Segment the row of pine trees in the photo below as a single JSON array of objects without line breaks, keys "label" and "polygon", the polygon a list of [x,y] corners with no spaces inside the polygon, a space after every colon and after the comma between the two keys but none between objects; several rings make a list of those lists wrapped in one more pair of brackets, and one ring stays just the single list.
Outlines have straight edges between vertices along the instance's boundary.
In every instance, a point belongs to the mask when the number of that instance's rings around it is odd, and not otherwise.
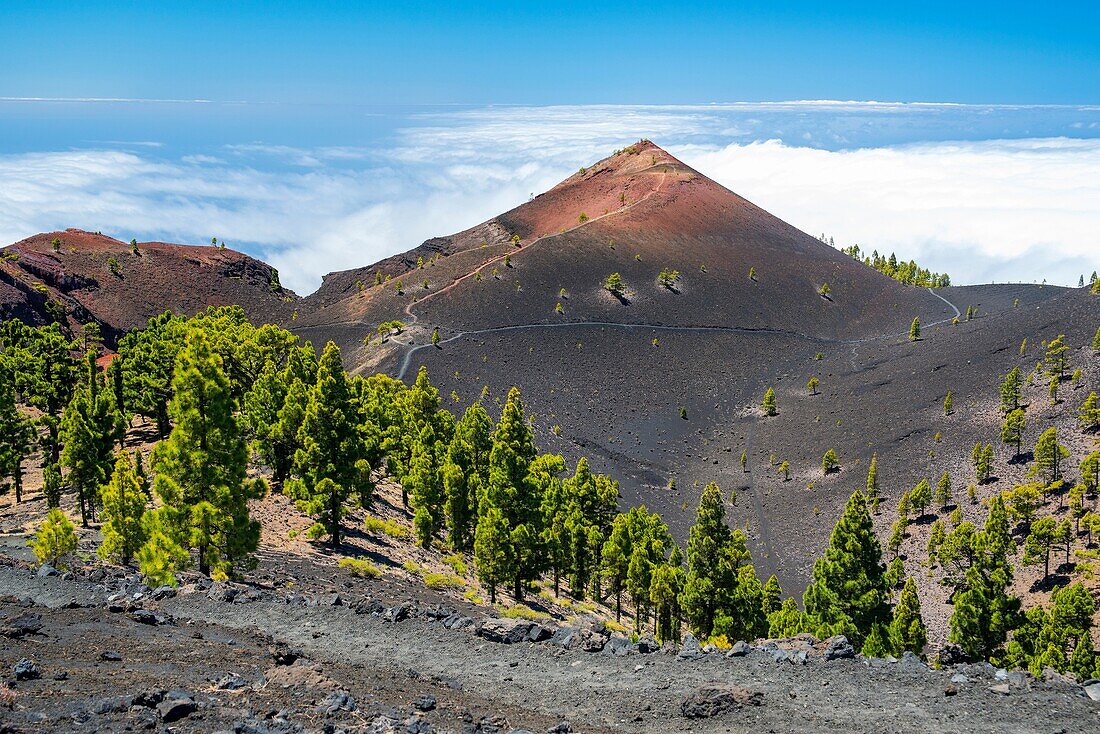
[{"label": "row of pine trees", "polygon": [[[679,548],[661,517],[640,506],[620,514],[616,480],[593,472],[583,457],[570,469],[562,456],[538,453],[519,390],[511,388],[495,422],[484,405],[487,390],[458,417],[444,408],[423,367],[411,386],[381,374],[365,377],[345,373],[336,344],[328,343],[320,355],[277,326],[254,327],[237,307],[214,308],[189,319],[165,313],[120,340],[119,355],[103,374],[96,366],[94,343],[84,343],[85,360],[72,357],[81,347],[55,326],[28,328],[15,320],[5,323],[0,353],[0,424],[23,426],[1,449],[3,475],[21,478],[23,460],[37,442],[43,451],[48,505],[57,508],[63,486],[75,493],[84,525],[99,520],[104,538],[99,555],[122,564],[135,560],[150,584],[174,584],[178,571],[193,566],[215,578],[228,579],[254,566],[261,530],[249,513],[249,501],[264,496],[268,483],[247,475],[251,458],[314,522],[307,534],[340,550],[350,510],[370,507],[376,483],[386,477],[399,483],[420,545],[469,554],[492,602],[505,589],[519,602],[539,579],[580,599],[591,597],[614,603],[618,618],[629,603],[637,631],[651,630],[663,640],[679,638],[684,622],[698,636],[719,643],[808,632],[822,638],[842,633],[869,654],[922,652],[927,640],[915,581],[889,578],[871,518],[869,492],[853,492],[814,571],[801,605],[784,596],[774,575],[763,583],[753,567],[745,534],[727,526],[725,497],[715,483],[704,488],[685,549]],[[1004,504],[994,500],[984,529],[975,533],[971,564],[956,587],[951,637],[976,658],[1000,660],[1024,654],[1006,643],[1009,630],[1019,627],[1018,603],[1007,594],[1012,578]],[[127,429],[136,413],[160,433],[147,472],[138,453],[126,450]],[[54,508],[38,538],[43,557],[52,559],[76,543],[65,531],[66,518]],[[1051,621],[1038,636],[1076,651],[1088,629],[1050,631]],[[1056,597],[1049,619],[1063,620],[1058,601],[1079,593],[1071,587]],[[34,409],[33,423],[19,403]]]}]

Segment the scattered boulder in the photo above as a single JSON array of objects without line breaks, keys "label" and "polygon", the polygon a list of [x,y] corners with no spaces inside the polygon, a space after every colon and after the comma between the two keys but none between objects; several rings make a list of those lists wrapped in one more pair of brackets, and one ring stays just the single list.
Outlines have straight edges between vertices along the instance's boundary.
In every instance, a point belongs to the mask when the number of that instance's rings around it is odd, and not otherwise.
[{"label": "scattered boulder", "polygon": [[952,643],[944,646],[940,651],[938,655],[938,661],[941,667],[953,666],[970,662],[970,658],[961,646]]},{"label": "scattered boulder", "polygon": [[677,659],[682,661],[695,660],[702,658],[705,654],[695,636],[689,631],[683,639],[680,651],[677,655]]},{"label": "scattered boulder", "polygon": [[827,640],[824,655],[824,659],[828,661],[843,659],[853,659],[856,653],[854,648],[844,635],[837,635]]},{"label": "scattered boulder", "polygon": [[562,721],[555,725],[548,728],[547,731],[548,734],[571,734],[572,728],[568,721]]},{"label": "scattered boulder", "polygon": [[238,589],[234,586],[226,582],[214,582],[207,593],[207,598],[213,601],[231,603],[236,597],[238,593]]},{"label": "scattered boulder", "polygon": [[60,575],[60,572],[53,566],[51,564],[45,563],[37,570],[37,576],[42,578],[49,577],[55,577]]},{"label": "scattered boulder", "polygon": [[486,620],[477,631],[478,635],[490,641],[505,644],[514,644],[525,640],[531,631],[532,623],[516,619],[504,618],[491,618]]},{"label": "scattered boulder", "polygon": [[607,642],[604,648],[604,653],[617,657],[622,657],[637,652],[638,648],[635,644],[631,643],[629,639],[621,635],[613,635]]},{"label": "scattered boulder", "polygon": [[650,654],[658,652],[662,648],[653,635],[649,634],[645,634],[640,637],[636,644],[638,652],[645,654]]},{"label": "scattered boulder", "polygon": [[586,638],[583,643],[582,648],[584,651],[592,653],[601,652],[605,647],[609,638],[602,634],[593,633]]},{"label": "scattered boulder", "polygon": [[567,649],[570,649],[581,643],[581,630],[576,627],[561,627],[556,630],[550,639],[550,643]]},{"label": "scattered boulder", "polygon": [[126,713],[133,704],[133,696],[120,695],[103,698],[94,703],[92,707],[92,712],[98,715],[102,715],[114,713]]},{"label": "scattered boulder", "polygon": [[159,600],[174,598],[177,593],[177,589],[171,586],[163,585],[153,589],[150,593],[150,598],[155,601],[161,601]]},{"label": "scattered boulder", "polygon": [[920,673],[926,672],[930,669],[918,656],[911,651],[905,650],[898,664],[899,669],[907,672]]},{"label": "scattered boulder", "polygon": [[299,653],[290,649],[285,643],[279,643],[269,647],[268,651],[276,666],[288,666],[294,664],[300,657]]},{"label": "scattered boulder", "polygon": [[412,612],[413,606],[411,602],[406,601],[391,607],[385,608],[382,613],[382,619],[387,622],[396,623],[404,620],[410,617]]},{"label": "scattered boulder", "polygon": [[681,704],[681,712],[684,717],[690,719],[710,718],[735,709],[739,709],[745,706],[758,706],[763,704],[763,695],[758,691],[753,691],[737,686],[725,686],[713,685],[702,687],[687,697]]},{"label": "scattered boulder", "polygon": [[1006,683],[1002,683],[991,686],[989,690],[995,694],[1002,695],[1006,696],[1010,694],[1010,685]]},{"label": "scattered boulder", "polygon": [[340,690],[330,693],[318,706],[318,711],[327,714],[334,714],[342,711],[349,712],[354,712],[358,708],[355,700],[348,692]]},{"label": "scattered boulder", "polygon": [[172,723],[183,719],[189,716],[197,710],[197,706],[192,695],[181,691],[173,691],[168,693],[164,699],[156,707],[158,715],[163,723]]},{"label": "scattered boulder", "polygon": [[726,654],[726,657],[744,657],[750,652],[752,648],[747,642],[741,640],[734,643]]},{"label": "scattered boulder", "polygon": [[0,625],[0,635],[12,639],[21,638],[25,636],[38,634],[43,626],[40,615],[31,613],[23,613],[19,615],[5,620]]},{"label": "scattered boulder", "polygon": [[114,662],[121,662],[123,658],[122,658],[121,654],[116,651],[110,650],[102,651],[99,657],[101,661]]},{"label": "scattered boulder", "polygon": [[435,709],[437,705],[436,698],[430,694],[422,694],[413,701],[413,706],[417,711],[424,712],[429,712]]},{"label": "scattered boulder", "polygon": [[214,686],[217,690],[228,691],[237,691],[249,687],[248,681],[236,673],[227,673],[215,682]]},{"label": "scattered boulder", "polygon": [[532,624],[527,636],[527,639],[532,642],[541,642],[550,639],[554,632],[554,630],[537,623]]},{"label": "scattered boulder", "polygon": [[1100,701],[1100,679],[1093,678],[1083,682],[1083,689],[1086,695],[1091,699],[1095,701]]},{"label": "scattered boulder", "polygon": [[14,665],[12,670],[16,681],[34,680],[41,677],[41,672],[36,663],[29,659],[23,658]]}]

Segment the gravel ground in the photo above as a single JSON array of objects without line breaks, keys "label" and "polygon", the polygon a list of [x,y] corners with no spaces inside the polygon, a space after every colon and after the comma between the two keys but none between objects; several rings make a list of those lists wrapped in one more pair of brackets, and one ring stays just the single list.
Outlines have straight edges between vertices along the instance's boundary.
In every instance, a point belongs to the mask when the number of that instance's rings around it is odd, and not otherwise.
[{"label": "gravel ground", "polygon": [[[766,651],[754,650],[739,658],[715,652],[685,661],[667,651],[621,656],[564,648],[551,642],[502,644],[415,614],[394,624],[379,613],[357,613],[352,597],[342,606],[288,604],[270,591],[252,603],[227,603],[196,593],[141,604],[173,623],[162,625],[140,624],[115,601],[112,613],[104,587],[84,581],[40,578],[27,569],[0,566],[0,614],[9,618],[28,612],[42,616],[41,633],[6,641],[2,658],[7,676],[24,656],[39,664],[41,679],[13,682],[14,710],[0,710],[1,731],[84,731],[165,726],[153,710],[136,705],[122,713],[94,714],[104,697],[180,688],[193,697],[198,710],[167,728],[174,731],[212,731],[221,726],[240,731],[513,731],[546,731],[566,720],[574,731],[873,732],[1079,732],[1100,730],[1100,703],[1088,698],[1081,687],[1061,681],[1041,682],[1019,675],[1002,684],[989,670],[968,669],[967,681],[951,682],[956,670],[931,671],[913,661],[810,660],[805,664],[777,661]],[[356,711],[320,712],[338,690],[354,698]],[[292,651],[310,661],[276,666],[269,649]],[[249,683],[244,691],[224,691],[216,683],[234,672]],[[435,699],[429,712],[416,712],[414,704],[423,695]],[[102,661],[102,651],[119,651],[122,661]],[[378,598],[375,609],[401,600]],[[685,713],[717,713],[704,718],[688,718]],[[683,707],[690,698],[704,705]],[[53,680],[63,670],[68,681]]]}]

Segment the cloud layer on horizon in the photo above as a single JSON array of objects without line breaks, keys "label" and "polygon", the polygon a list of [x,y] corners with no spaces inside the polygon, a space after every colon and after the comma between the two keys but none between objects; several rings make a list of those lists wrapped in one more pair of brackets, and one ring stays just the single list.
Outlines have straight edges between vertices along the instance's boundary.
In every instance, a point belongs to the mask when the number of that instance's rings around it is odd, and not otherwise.
[{"label": "cloud layer on horizon", "polygon": [[494,108],[420,116],[385,147],[229,145],[173,157],[162,149],[107,145],[92,149],[0,155],[0,243],[12,242],[35,232],[75,226],[130,238],[206,243],[215,235],[280,267],[284,284],[304,293],[314,289],[325,272],[369,264],[430,237],[458,231],[512,207],[624,143],[624,135],[653,137],[692,167],[810,233],[828,233],[840,244],[857,243],[951,273],[957,283],[1043,279],[1070,285],[1100,265],[1100,141],[1054,137],[836,147],[844,136],[840,126],[810,135],[761,140],[755,108],[740,123],[701,107]]}]

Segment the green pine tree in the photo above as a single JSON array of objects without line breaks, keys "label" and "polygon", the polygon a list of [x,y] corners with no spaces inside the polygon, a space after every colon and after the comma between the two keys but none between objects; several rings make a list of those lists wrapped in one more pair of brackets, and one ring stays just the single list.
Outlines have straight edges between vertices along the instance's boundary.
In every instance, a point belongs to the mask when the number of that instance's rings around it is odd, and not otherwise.
[{"label": "green pine tree", "polygon": [[927,642],[927,633],[921,614],[921,606],[915,581],[911,577],[906,579],[898,601],[893,611],[893,618],[889,627],[889,644],[897,655],[907,650],[921,655]]},{"label": "green pine tree", "polygon": [[77,547],[78,541],[73,524],[59,508],[54,507],[50,509],[46,519],[42,524],[30,544],[32,551],[40,564],[48,564],[61,568],[65,567],[65,560],[73,554]]},{"label": "green pine tree", "polygon": [[1030,476],[1042,476],[1048,484],[1055,482],[1060,478],[1063,462],[1070,457],[1069,450],[1058,442],[1057,431],[1056,427],[1051,427],[1042,433],[1037,441],[1034,450],[1035,467],[1029,472]]},{"label": "green pine tree", "polygon": [[1021,372],[1019,367],[1014,367],[1010,372],[1006,374],[1000,388],[1001,410],[1006,414],[1019,408],[1022,395],[1022,381]]},{"label": "green pine tree", "polygon": [[369,506],[373,492],[370,458],[377,438],[368,441],[360,429],[358,410],[341,363],[340,349],[330,341],[323,351],[318,367],[316,383],[311,389],[298,437],[301,446],[295,454],[295,478],[287,482],[284,491],[295,500],[298,507],[316,520],[307,533],[310,537],[317,538],[327,535],[333,548],[339,549],[342,536],[341,524],[349,502],[354,499],[359,506]]},{"label": "green pine tree", "polygon": [[103,508],[103,524],[101,530],[104,539],[98,551],[101,558],[117,560],[127,566],[146,540],[142,521],[148,498],[142,487],[142,482],[136,472],[129,454],[124,451],[119,454],[109,483],[101,489]]},{"label": "green pine tree", "polygon": [[249,516],[248,500],[262,496],[267,489],[262,480],[247,479],[247,448],[235,415],[236,404],[220,357],[212,351],[204,333],[195,328],[188,334],[184,348],[179,352],[174,370],[172,399],[167,410],[174,426],[168,438],[157,446],[153,453],[154,489],[165,508],[164,525],[174,531],[166,533],[179,546],[196,548],[200,571],[222,577],[232,574],[235,566],[252,566],[252,555],[259,543],[260,525]]},{"label": "green pine tree", "polygon": [[825,554],[815,562],[812,579],[804,595],[804,606],[818,637],[823,638],[838,634],[848,635],[855,645],[862,644],[874,628],[887,623],[889,609],[886,599],[885,569],[881,559],[881,550],[868,509],[865,495],[859,490],[851,495],[842,515],[833,531]]},{"label": "green pine tree", "polygon": [[921,325],[919,317],[915,317],[912,322],[909,332],[909,341],[914,342],[921,339]]},{"label": "green pine tree", "polygon": [[474,531],[478,514],[478,496],[488,479],[488,461],[492,446],[492,422],[488,414],[480,403],[473,403],[466,410],[456,425],[443,468],[443,478],[446,501],[445,515],[449,542],[455,550],[468,550],[472,547]]},{"label": "green pine tree", "polygon": [[490,604],[495,604],[497,587],[508,581],[513,575],[512,545],[508,522],[500,508],[483,501],[481,505],[474,543],[474,557],[478,578],[489,589]]},{"label": "green pine tree", "polygon": [[769,386],[765,392],[762,403],[762,408],[766,416],[775,416],[777,413],[777,404],[775,390]]}]

